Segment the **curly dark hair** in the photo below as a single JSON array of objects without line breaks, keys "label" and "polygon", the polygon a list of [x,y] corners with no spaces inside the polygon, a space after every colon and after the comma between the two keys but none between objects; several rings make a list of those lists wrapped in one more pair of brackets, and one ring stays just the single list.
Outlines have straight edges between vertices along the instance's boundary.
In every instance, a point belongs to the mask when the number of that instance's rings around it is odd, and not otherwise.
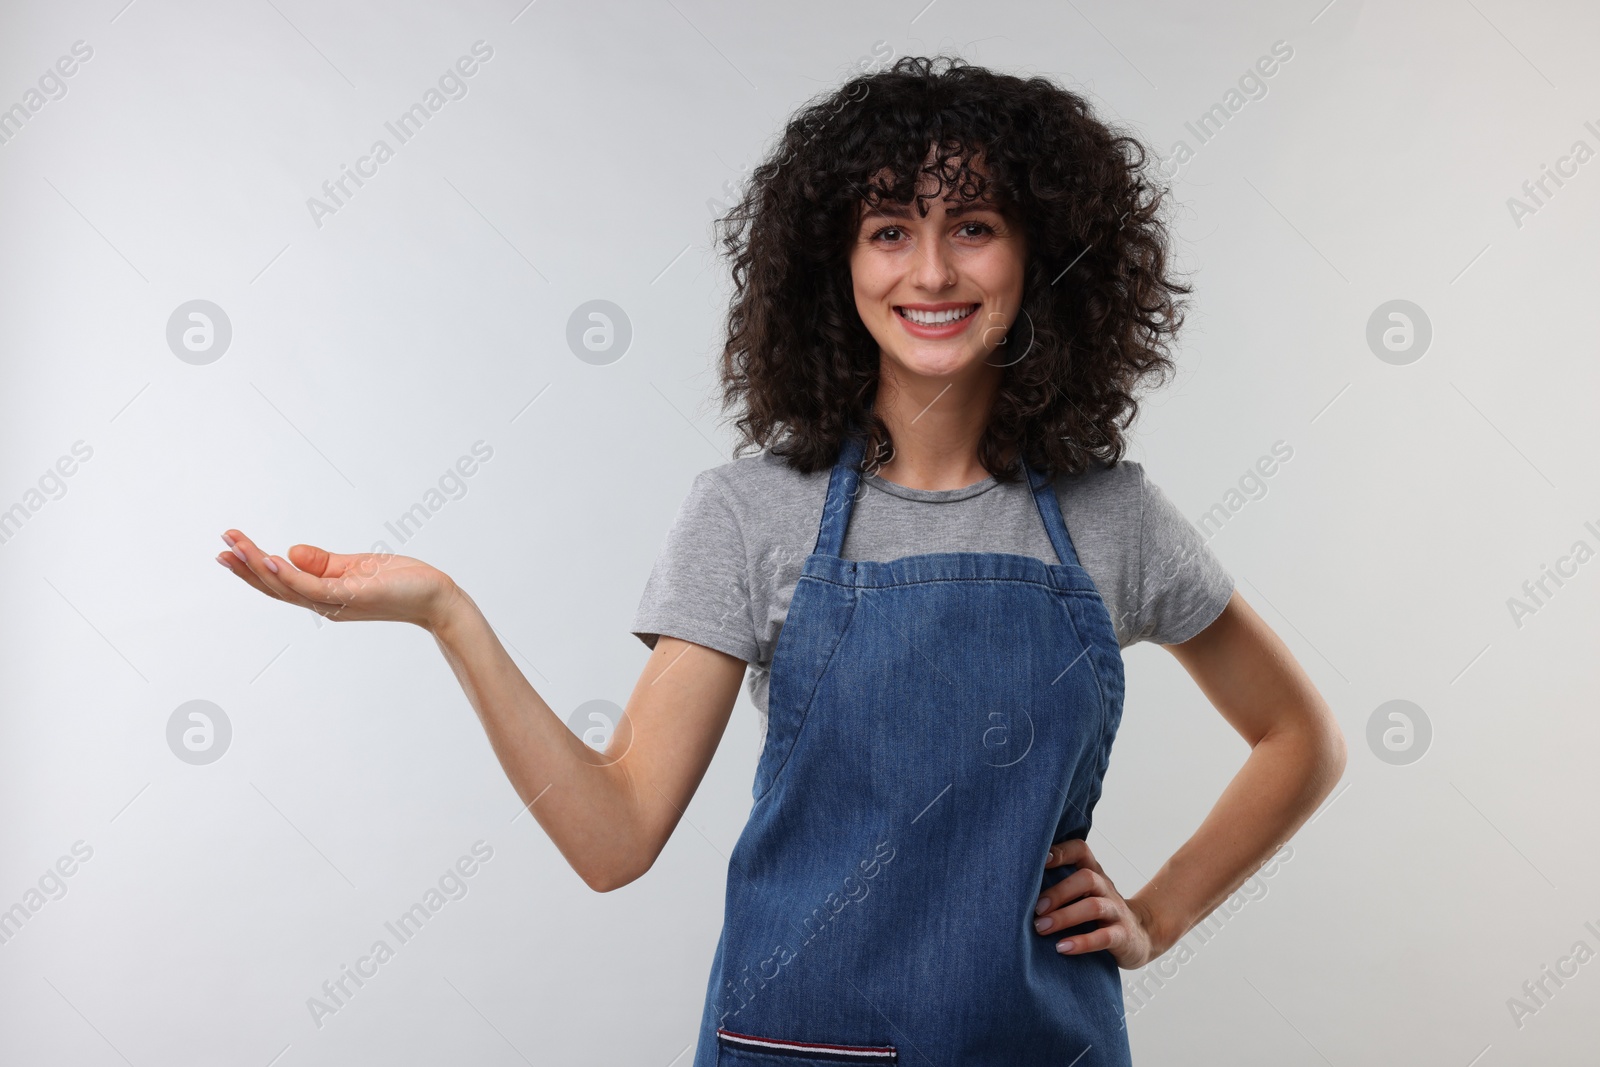
[{"label": "curly dark hair", "polygon": [[[1001,351],[1026,350],[1026,358],[1009,357],[979,452],[979,461],[1001,482],[1019,478],[1018,456],[1042,470],[1077,473],[1094,457],[1115,464],[1127,449],[1124,431],[1138,412],[1134,389],[1146,375],[1172,373],[1169,345],[1182,322],[1182,296],[1192,289],[1168,277],[1167,230],[1159,215],[1165,189],[1147,180],[1145,146],[1094,117],[1086,100],[1044,78],[1007,76],[952,57],[905,57],[882,70],[857,77],[797,112],[738,200],[714,225],[734,278],[721,365],[722,409],[741,409],[737,453],[750,445],[767,448],[797,470],[812,472],[832,466],[847,432],[866,432],[865,468],[893,449],[888,428],[873,410],[879,375],[879,347],[856,311],[848,260],[862,206],[887,199],[904,204],[950,194],[961,201],[991,195],[998,209],[1021,224],[1028,248],[1021,308]],[[937,193],[915,194],[924,173],[938,182]]]}]

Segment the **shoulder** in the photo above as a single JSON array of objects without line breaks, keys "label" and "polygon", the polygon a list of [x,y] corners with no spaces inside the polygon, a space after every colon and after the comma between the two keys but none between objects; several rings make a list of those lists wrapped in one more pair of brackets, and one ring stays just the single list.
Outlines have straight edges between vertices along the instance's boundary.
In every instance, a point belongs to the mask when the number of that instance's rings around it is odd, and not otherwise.
[{"label": "shoulder", "polygon": [[764,449],[759,452],[736,458],[728,462],[705,469],[698,475],[731,495],[765,494],[795,489],[821,480],[825,482],[829,474],[827,470],[806,474],[794,469],[783,459]]},{"label": "shoulder", "polygon": [[1092,458],[1087,468],[1074,474],[1058,473],[1054,480],[1058,489],[1064,486],[1077,491],[1110,493],[1131,491],[1137,493],[1143,485],[1146,476],[1144,467],[1140,462],[1125,458],[1114,463]]},{"label": "shoulder", "polygon": [[1136,526],[1141,520],[1148,491],[1146,473],[1142,464],[1133,460],[1124,459],[1114,463],[1094,459],[1085,470],[1072,474],[1058,473],[1051,482],[1068,523],[1076,516],[1080,523],[1089,523],[1098,527],[1113,526],[1124,530],[1130,521]]},{"label": "shoulder", "polygon": [[763,450],[701,471],[696,478],[696,491],[703,494],[713,492],[719,496],[724,506],[751,530],[784,526],[809,514],[819,515],[830,473],[827,469],[807,474],[790,467],[784,459]]},{"label": "shoulder", "polygon": [[764,450],[699,471],[679,512],[683,540],[715,542],[717,551],[741,555],[753,589],[791,563],[797,568],[814,542],[826,495],[830,473],[829,469],[807,474],[790,467],[783,459]]},{"label": "shoulder", "polygon": [[1234,588],[1233,576],[1209,545],[1207,537],[1137,461],[1124,461],[1089,475],[1083,480],[1085,497],[1092,500],[1092,508],[1114,511],[1122,517],[1114,522],[1126,558],[1124,616],[1117,620],[1128,641],[1146,640],[1162,644],[1182,643],[1210,623],[1223,610]]}]

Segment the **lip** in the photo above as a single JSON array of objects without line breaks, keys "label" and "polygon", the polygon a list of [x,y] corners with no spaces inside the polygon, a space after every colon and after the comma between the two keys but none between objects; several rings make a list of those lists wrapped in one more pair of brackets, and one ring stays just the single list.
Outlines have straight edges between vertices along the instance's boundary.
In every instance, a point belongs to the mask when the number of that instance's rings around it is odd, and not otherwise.
[{"label": "lip", "polygon": [[[913,303],[894,306],[894,316],[908,333],[918,338],[939,339],[952,337],[963,333],[976,321],[982,306],[981,302],[964,301],[966,302]],[[951,322],[935,326],[916,324],[898,312],[900,308],[929,312],[968,308],[974,308],[973,313]]]}]

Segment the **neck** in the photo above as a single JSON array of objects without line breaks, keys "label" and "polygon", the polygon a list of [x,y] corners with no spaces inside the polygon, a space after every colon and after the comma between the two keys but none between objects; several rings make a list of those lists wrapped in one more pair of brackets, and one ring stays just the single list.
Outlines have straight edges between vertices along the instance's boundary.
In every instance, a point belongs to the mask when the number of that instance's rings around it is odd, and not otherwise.
[{"label": "neck", "polygon": [[936,377],[907,374],[885,358],[881,365],[875,411],[889,429],[894,445],[893,455],[876,472],[885,479],[910,488],[933,490],[964,488],[989,476],[990,472],[978,461],[977,448],[988,424],[999,385],[999,369],[980,362],[966,375]]}]

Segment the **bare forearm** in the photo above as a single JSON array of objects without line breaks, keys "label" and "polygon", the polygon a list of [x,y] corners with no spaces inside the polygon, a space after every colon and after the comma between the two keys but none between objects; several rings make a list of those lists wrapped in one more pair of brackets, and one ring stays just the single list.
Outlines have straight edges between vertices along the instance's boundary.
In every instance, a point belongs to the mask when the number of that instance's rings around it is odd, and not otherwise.
[{"label": "bare forearm", "polygon": [[1128,903],[1145,909],[1153,922],[1158,951],[1164,951],[1209,914],[1260,867],[1299,828],[1331,790],[1343,771],[1345,751],[1342,737],[1329,720],[1310,715],[1300,717],[1296,725],[1267,734],[1257,744],[1198,829]]},{"label": "bare forearm", "polygon": [[574,870],[597,890],[625,881],[613,868],[621,857],[637,855],[640,850],[630,838],[637,821],[624,777],[570,731],[520,672],[475,602],[461,590],[454,603],[429,629],[479,717],[493,749],[516,792]]}]

